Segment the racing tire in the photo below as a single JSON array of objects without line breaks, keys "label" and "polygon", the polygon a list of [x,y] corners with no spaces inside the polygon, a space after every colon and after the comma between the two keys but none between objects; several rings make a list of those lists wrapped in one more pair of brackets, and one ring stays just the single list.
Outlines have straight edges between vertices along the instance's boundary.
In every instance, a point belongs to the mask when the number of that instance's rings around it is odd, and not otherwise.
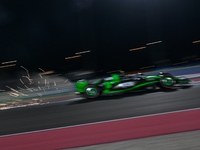
[{"label": "racing tire", "polygon": [[84,97],[88,99],[92,99],[96,98],[100,95],[100,91],[98,87],[95,85],[87,85],[89,86],[85,87]]},{"label": "racing tire", "polygon": [[163,88],[170,89],[174,87],[174,85],[176,82],[175,78],[171,75],[169,74],[167,74],[163,76],[160,80],[160,86]]}]

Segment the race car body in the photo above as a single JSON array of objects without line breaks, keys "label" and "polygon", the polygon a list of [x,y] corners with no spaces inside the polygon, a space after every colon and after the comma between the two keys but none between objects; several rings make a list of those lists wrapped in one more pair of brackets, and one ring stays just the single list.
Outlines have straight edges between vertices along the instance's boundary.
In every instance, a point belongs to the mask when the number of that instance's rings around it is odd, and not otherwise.
[{"label": "race car body", "polygon": [[104,78],[98,81],[96,81],[92,83],[87,82],[87,80],[81,80],[77,81],[76,86],[77,93],[87,98],[96,98],[103,94],[103,95],[108,94],[112,94],[125,92],[137,90],[151,90],[156,88],[157,87],[162,88],[169,89],[173,88],[175,84],[187,84],[191,81],[187,78],[183,77],[176,77],[168,73],[164,73],[160,72],[157,76],[148,76],[140,73],[132,75],[123,75],[113,74],[109,77]]}]

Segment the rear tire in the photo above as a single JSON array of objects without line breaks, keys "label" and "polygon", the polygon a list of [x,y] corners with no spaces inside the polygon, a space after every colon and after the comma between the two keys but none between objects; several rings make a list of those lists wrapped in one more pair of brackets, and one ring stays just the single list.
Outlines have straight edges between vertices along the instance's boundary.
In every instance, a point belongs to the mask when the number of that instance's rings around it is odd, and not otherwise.
[{"label": "rear tire", "polygon": [[84,97],[85,97],[89,99],[93,99],[98,97],[100,95],[100,91],[98,87],[95,85],[89,85],[85,88]]}]

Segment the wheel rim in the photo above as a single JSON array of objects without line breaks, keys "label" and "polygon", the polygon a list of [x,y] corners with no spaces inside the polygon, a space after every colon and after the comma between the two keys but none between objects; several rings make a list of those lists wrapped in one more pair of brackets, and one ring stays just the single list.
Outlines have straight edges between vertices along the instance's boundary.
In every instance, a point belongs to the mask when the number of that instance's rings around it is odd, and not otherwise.
[{"label": "wheel rim", "polygon": [[175,83],[174,82],[173,78],[169,77],[164,77],[162,80],[163,85],[167,86],[171,86]]},{"label": "wheel rim", "polygon": [[97,91],[96,88],[92,87],[88,87],[86,90],[86,94],[90,96],[96,96],[97,95]]}]

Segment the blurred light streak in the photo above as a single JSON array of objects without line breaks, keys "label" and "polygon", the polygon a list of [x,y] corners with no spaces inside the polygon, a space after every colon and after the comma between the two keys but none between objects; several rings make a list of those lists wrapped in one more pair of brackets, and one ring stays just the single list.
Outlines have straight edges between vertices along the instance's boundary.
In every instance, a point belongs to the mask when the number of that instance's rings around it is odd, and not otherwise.
[{"label": "blurred light streak", "polygon": [[122,71],[120,70],[116,70],[107,72],[108,73],[112,73]]},{"label": "blurred light streak", "polygon": [[24,82],[20,79],[19,79],[22,84],[24,84]]},{"label": "blurred light streak", "polygon": [[43,78],[42,75],[39,74],[40,77]]},{"label": "blurred light streak", "polygon": [[89,50],[88,51],[84,51],[75,53],[76,55],[86,53],[92,52]]},{"label": "blurred light streak", "polygon": [[27,89],[28,90],[32,92],[34,91],[28,87],[24,84],[24,85]]},{"label": "blurred light streak", "polygon": [[140,68],[141,69],[143,69],[152,68],[156,66],[154,65],[150,66],[148,66]]},{"label": "blurred light streak", "polygon": [[84,71],[82,72],[77,72],[75,76],[87,75],[90,74],[95,73],[92,71]]},{"label": "blurred light streak", "polygon": [[29,72],[25,67],[21,66],[19,67],[24,68],[22,69],[26,70],[28,77],[30,77]]},{"label": "blurred light streak", "polygon": [[9,96],[15,97],[19,97],[19,94],[13,93],[11,92],[7,94],[11,95]]},{"label": "blurred light streak", "polygon": [[38,86],[38,89],[41,90],[40,86]]},{"label": "blurred light streak", "polygon": [[163,41],[158,41],[154,42],[148,43],[145,45],[151,45],[161,43]]},{"label": "blurred light streak", "polygon": [[16,66],[16,64],[14,64],[10,65],[0,66],[0,68],[4,68],[9,67]]},{"label": "blurred light streak", "polygon": [[17,60],[12,61],[2,62],[2,64],[5,64],[17,62]]},{"label": "blurred light streak", "polygon": [[195,43],[199,43],[200,41],[200,40],[196,41],[191,42],[194,44]]},{"label": "blurred light streak", "polygon": [[64,59],[69,59],[81,57],[81,55],[76,55],[78,56],[67,57]]},{"label": "blurred light streak", "polygon": [[177,65],[187,63],[189,61],[185,61],[183,62],[175,63],[172,65]]},{"label": "blurred light streak", "polygon": [[17,86],[20,90],[24,90],[24,89],[18,86]]},{"label": "blurred light streak", "polygon": [[43,69],[39,68],[37,68],[43,72],[45,72]]},{"label": "blurred light streak", "polygon": [[6,87],[15,92],[19,92],[18,91],[6,85]]},{"label": "blurred light streak", "polygon": [[145,49],[147,47],[145,46],[146,47],[142,47],[131,49],[129,50],[131,51],[140,50],[141,49]]},{"label": "blurred light streak", "polygon": [[[43,69],[39,68],[37,68],[43,72],[44,73],[39,73],[39,75],[42,79],[43,78],[42,75],[45,75],[54,73],[54,71],[48,71],[46,73]],[[45,89],[47,82],[46,78],[45,80],[44,78],[45,84],[43,88],[42,86],[43,91],[46,92]],[[42,96],[41,92],[39,96]],[[38,86],[40,90],[42,89]],[[40,84],[39,80],[38,83]],[[48,88],[49,90],[49,85]]]},{"label": "blurred light streak", "polygon": [[29,82],[30,85],[34,83],[33,80],[34,79],[31,79],[27,76],[21,76],[28,79],[30,83]]},{"label": "blurred light streak", "polygon": [[12,93],[12,95],[14,95],[17,96],[15,95],[21,96],[19,95],[25,96],[29,96],[26,94],[24,94],[6,85],[6,87],[10,89],[12,91],[17,93]]},{"label": "blurred light streak", "polygon": [[38,75],[45,75],[54,73],[54,71],[49,71],[41,73]]}]

